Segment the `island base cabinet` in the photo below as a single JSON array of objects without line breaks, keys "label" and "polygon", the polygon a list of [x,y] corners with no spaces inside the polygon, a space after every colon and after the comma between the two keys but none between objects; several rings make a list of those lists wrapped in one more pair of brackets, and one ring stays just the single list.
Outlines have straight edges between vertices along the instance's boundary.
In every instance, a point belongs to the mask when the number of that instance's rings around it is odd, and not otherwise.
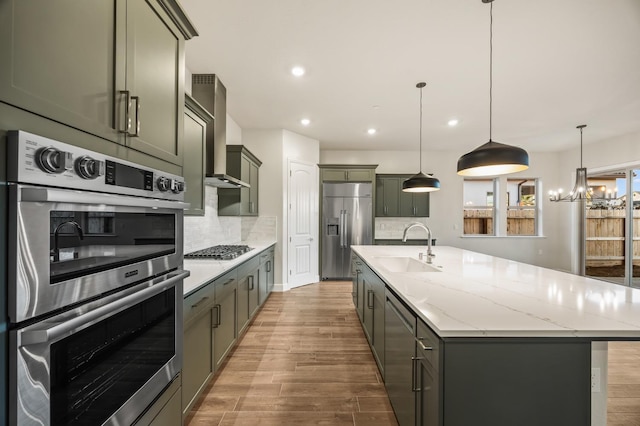
[{"label": "island base cabinet", "polygon": [[398,422],[399,426],[415,426],[416,396],[416,383],[415,376],[417,359],[415,355],[416,351],[415,335],[416,317],[408,311],[396,297],[387,291],[385,307],[385,353],[384,357],[385,363],[385,387]]},{"label": "island base cabinet", "polygon": [[444,340],[444,383],[442,397],[444,426],[466,426],[479,423],[495,426],[580,426],[589,425],[591,421],[591,390],[590,386],[591,356],[591,341],[573,341],[554,339],[492,339],[488,338],[465,341]]},{"label": "island base cabinet", "polygon": [[438,374],[431,363],[428,362],[423,351],[418,350],[416,372],[417,376],[416,381],[416,390],[417,394],[416,409],[416,424],[420,426],[438,426],[442,424],[440,416],[442,411],[440,405],[440,382]]}]

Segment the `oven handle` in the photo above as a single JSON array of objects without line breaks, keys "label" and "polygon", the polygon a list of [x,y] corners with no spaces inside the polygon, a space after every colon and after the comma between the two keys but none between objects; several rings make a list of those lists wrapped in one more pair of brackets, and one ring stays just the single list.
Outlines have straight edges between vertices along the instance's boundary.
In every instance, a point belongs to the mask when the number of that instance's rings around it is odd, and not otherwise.
[{"label": "oven handle", "polygon": [[51,342],[74,332],[86,325],[116,312],[121,311],[164,291],[175,285],[176,282],[182,280],[190,275],[190,271],[180,270],[168,275],[167,279],[142,290],[91,311],[65,322],[59,323],[48,328],[40,330],[24,331],[21,336],[20,346],[25,346],[34,344]]},{"label": "oven handle", "polygon": [[154,208],[185,209],[189,208],[189,204],[184,202],[155,199],[150,199],[109,194],[94,194],[85,192],[79,193],[77,191],[48,188],[22,187],[21,190],[21,200],[33,202],[52,202],[82,204],[90,204]]}]

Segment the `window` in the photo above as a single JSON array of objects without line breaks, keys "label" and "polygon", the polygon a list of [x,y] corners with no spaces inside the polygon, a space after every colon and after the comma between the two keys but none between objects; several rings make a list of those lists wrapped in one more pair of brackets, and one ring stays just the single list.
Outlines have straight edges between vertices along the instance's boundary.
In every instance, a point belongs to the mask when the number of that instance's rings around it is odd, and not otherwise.
[{"label": "window", "polygon": [[464,210],[464,225],[463,227],[465,235],[495,235],[494,225],[495,215],[495,201],[494,194],[496,194],[496,179],[465,179],[463,188]]},{"label": "window", "polygon": [[507,235],[537,235],[537,216],[536,195],[537,179],[507,179]]},{"label": "window", "polygon": [[537,178],[485,178],[465,179],[463,185],[464,212],[463,217],[464,222],[463,231],[464,235],[527,236],[534,236],[539,235],[539,209],[537,195],[539,191],[539,182]]}]

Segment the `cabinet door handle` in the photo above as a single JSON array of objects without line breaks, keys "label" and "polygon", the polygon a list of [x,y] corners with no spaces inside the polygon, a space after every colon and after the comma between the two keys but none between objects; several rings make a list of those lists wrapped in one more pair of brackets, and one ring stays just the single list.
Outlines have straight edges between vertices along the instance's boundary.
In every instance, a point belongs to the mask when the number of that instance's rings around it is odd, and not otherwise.
[{"label": "cabinet door handle", "polygon": [[367,290],[367,307],[370,309],[374,309],[374,305],[372,300],[373,292],[374,294],[373,290]]},{"label": "cabinet door handle", "polygon": [[413,215],[416,216],[417,214],[417,209],[414,205],[413,210]]},{"label": "cabinet door handle", "polygon": [[130,91],[126,90],[122,90],[118,92],[125,97],[125,107],[124,130],[119,130],[119,133],[129,134],[129,132],[131,125],[130,112],[131,104],[131,100]]},{"label": "cabinet door handle", "polygon": [[416,376],[418,376],[418,372],[417,363],[424,358],[419,357],[413,357],[411,358],[412,366],[412,392],[420,392],[421,390],[418,386],[419,378]]},{"label": "cabinet door handle", "polygon": [[420,337],[419,336],[416,340],[422,350],[428,351],[432,351],[434,347],[430,346],[426,346],[421,342],[426,338]]},{"label": "cabinet door handle", "polygon": [[128,136],[133,137],[137,137],[139,136],[140,126],[140,117],[139,115],[141,106],[140,97],[138,96],[130,96],[131,100],[135,100],[136,104],[135,113],[135,131],[133,134],[129,133],[128,132]]},{"label": "cabinet door handle", "polygon": [[253,291],[255,287],[254,286],[254,276],[252,275],[248,277],[249,281],[249,290],[252,291]]},{"label": "cabinet door handle", "polygon": [[212,307],[215,309],[216,309],[216,322],[217,323],[213,324],[212,328],[218,328],[221,322],[221,305],[219,304],[217,304]]},{"label": "cabinet door handle", "polygon": [[228,285],[229,284],[235,280],[234,278],[231,278],[227,280],[223,285],[224,286]]},{"label": "cabinet door handle", "polygon": [[271,272],[271,261],[267,261],[267,263],[266,268],[267,272]]},{"label": "cabinet door handle", "polygon": [[191,305],[191,308],[196,308],[209,298],[208,296],[205,296],[197,302],[195,304]]}]

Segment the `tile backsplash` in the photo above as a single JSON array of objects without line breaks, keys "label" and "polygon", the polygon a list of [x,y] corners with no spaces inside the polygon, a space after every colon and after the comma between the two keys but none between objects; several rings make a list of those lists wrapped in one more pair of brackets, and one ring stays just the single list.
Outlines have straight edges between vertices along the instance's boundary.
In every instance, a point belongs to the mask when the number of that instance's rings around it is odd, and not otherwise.
[{"label": "tile backsplash", "polygon": [[220,244],[236,244],[242,241],[251,240],[255,241],[276,240],[276,217],[236,217],[218,216],[218,206],[217,187],[205,186],[205,216],[184,216],[184,252],[186,253]]},{"label": "tile backsplash", "polygon": [[[405,227],[410,224],[416,222],[427,224],[427,218],[414,218],[410,217],[394,218],[390,218],[376,217],[375,220],[374,239],[402,239]],[[409,239],[427,239],[426,233],[422,228],[414,228],[409,231],[408,236]]]}]

